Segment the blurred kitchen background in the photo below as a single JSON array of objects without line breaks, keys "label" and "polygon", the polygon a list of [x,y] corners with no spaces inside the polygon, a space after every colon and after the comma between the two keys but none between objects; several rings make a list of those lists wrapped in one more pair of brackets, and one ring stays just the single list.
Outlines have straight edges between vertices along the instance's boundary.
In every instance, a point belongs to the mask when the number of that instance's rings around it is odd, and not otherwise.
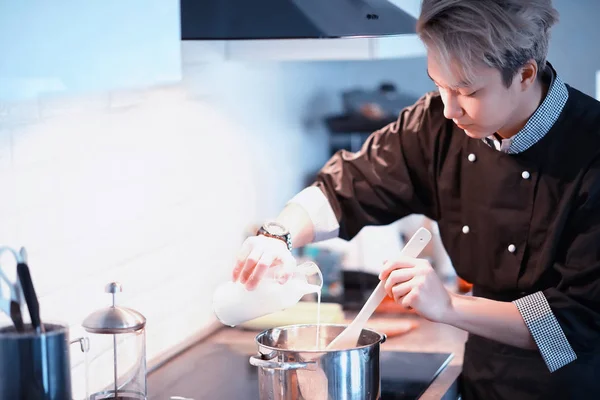
[{"label": "blurred kitchen background", "polygon": [[[336,149],[358,150],[367,133],[382,126],[400,109],[434,87],[427,75],[423,48],[412,34],[396,42],[373,41],[339,42],[292,46],[288,43],[181,43],[178,0],[31,3],[0,1],[0,245],[26,246],[43,319],[69,323],[72,337],[82,336],[81,322],[89,313],[110,303],[104,285],[117,280],[124,286],[118,302],[141,312],[147,319],[147,355],[150,367],[218,327],[210,306],[214,287],[229,278],[236,251],[255,225],[276,216],[287,200],[308,184],[318,169]],[[596,96],[600,54],[595,44],[600,35],[600,2],[593,0],[553,0],[562,20],[554,29],[549,59],[565,81],[590,95]],[[400,249],[402,238],[425,224],[435,231],[435,224],[415,215],[388,227],[365,229],[351,244],[335,240],[297,252],[298,257],[311,258],[334,271],[375,272],[387,254]],[[453,282],[453,271],[438,240],[427,254],[448,283]],[[419,1],[394,1],[412,15],[418,15]],[[74,354],[74,383],[83,372],[82,359]],[[342,295],[335,285],[330,288],[330,298]],[[9,322],[5,316],[0,316],[0,325]]]}]

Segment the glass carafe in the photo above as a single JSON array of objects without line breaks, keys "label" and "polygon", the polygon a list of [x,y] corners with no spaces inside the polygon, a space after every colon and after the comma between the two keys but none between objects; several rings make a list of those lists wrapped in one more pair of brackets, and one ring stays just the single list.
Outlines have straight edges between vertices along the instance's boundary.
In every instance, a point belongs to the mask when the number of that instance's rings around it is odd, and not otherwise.
[{"label": "glass carafe", "polygon": [[218,286],[213,296],[213,310],[218,319],[225,325],[234,326],[290,307],[298,303],[303,296],[310,293],[320,293],[323,283],[323,278],[320,270],[314,262],[306,262],[296,266],[276,267],[270,268],[267,274],[253,290],[247,290],[245,286],[239,282],[228,281]]}]

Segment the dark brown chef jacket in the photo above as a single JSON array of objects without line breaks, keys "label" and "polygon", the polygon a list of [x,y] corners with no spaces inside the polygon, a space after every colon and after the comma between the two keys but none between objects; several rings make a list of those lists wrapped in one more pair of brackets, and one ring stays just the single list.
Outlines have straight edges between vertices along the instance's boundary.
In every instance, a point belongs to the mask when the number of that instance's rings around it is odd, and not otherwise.
[{"label": "dark brown chef jacket", "polygon": [[[473,335],[467,341],[461,382],[463,399],[600,399],[600,102],[567,85],[568,99],[556,121],[544,137],[525,151],[513,155],[498,151],[481,140],[470,138],[443,114],[443,103],[438,93],[429,93],[401,112],[397,121],[372,134],[358,153],[340,151],[333,156],[320,172],[315,183],[325,194],[339,222],[339,236],[350,240],[366,225],[386,225],[410,214],[422,214],[438,222],[443,243],[459,276],[474,284],[474,295],[500,301],[521,301],[519,308],[538,346],[538,350],[524,350]],[[537,313],[537,303],[549,309],[548,314]]]}]

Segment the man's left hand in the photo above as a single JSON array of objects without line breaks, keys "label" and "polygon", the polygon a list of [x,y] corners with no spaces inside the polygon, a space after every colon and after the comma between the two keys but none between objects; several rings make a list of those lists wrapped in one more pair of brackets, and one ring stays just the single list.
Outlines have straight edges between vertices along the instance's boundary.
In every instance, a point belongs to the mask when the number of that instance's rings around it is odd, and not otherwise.
[{"label": "man's left hand", "polygon": [[444,315],[452,309],[452,301],[449,293],[442,283],[439,277],[427,260],[407,257],[385,262],[383,272],[379,275],[380,280],[385,281],[385,289],[387,293],[396,303],[401,304],[405,307],[414,309],[421,316],[432,321],[438,322],[442,320]]}]

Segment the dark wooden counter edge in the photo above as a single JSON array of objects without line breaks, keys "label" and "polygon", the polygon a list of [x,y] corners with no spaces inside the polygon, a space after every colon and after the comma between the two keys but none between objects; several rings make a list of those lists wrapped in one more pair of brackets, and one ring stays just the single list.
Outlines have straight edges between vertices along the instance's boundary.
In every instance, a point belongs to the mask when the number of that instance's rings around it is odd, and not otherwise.
[{"label": "dark wooden counter edge", "polygon": [[[384,350],[438,352],[444,352],[453,353],[453,358],[432,383],[419,400],[454,400],[458,398],[458,379],[462,370],[462,364],[464,344],[466,333],[450,326],[432,323],[425,320],[419,319],[420,327],[406,334],[388,339],[384,345]],[[152,374],[166,364],[192,347],[200,345],[208,345],[214,343],[222,343],[242,347],[252,353],[255,349],[254,338],[258,332],[225,327],[217,321],[213,321],[205,328],[173,348],[155,357],[148,361],[148,374]]]}]

